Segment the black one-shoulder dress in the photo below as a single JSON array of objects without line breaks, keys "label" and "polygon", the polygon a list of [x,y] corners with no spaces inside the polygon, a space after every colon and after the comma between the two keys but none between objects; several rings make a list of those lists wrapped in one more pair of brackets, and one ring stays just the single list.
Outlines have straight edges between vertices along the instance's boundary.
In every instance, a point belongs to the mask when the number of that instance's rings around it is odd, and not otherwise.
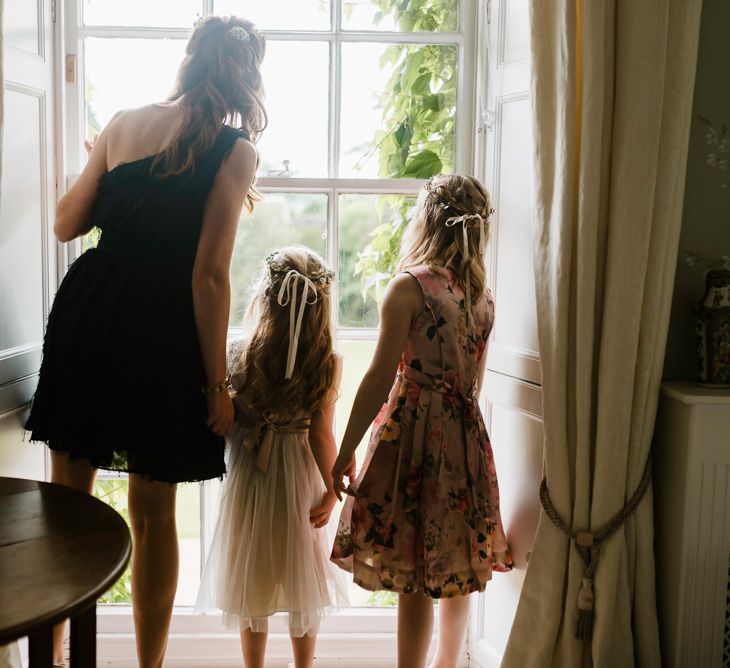
[{"label": "black one-shoulder dress", "polygon": [[162,178],[149,174],[154,155],[118,166],[102,176],[91,222],[101,230],[98,246],[83,253],[70,268],[58,290],[47,323],[39,381],[26,426],[32,441],[46,442],[51,449],[90,461],[97,468],[126,471],[164,482],[200,481],[224,475],[224,439],[213,434],[206,425],[206,404],[200,388],[206,381],[193,310],[192,274],[206,200],[218,170],[242,132],[224,125],[212,148],[185,174]]}]

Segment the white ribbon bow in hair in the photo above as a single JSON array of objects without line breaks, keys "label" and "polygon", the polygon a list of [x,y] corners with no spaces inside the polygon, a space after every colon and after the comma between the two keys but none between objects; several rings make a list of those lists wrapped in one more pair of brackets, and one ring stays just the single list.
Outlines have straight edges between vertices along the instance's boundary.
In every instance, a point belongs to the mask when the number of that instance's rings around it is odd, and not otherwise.
[{"label": "white ribbon bow in hair", "polygon": [[[317,300],[317,294],[315,285],[310,279],[294,269],[290,269],[282,281],[277,300],[279,305],[284,306],[290,305],[290,317],[289,340],[285,379],[291,379],[297,354],[298,342],[305,308],[307,304],[314,304]],[[303,284],[301,297],[299,303],[299,308],[297,314],[297,294],[299,281]],[[311,301],[309,294],[311,289],[312,294]]]},{"label": "white ribbon bow in hair", "polygon": [[445,222],[446,227],[452,227],[459,223],[462,223],[463,253],[464,259],[467,263],[466,267],[465,286],[465,302],[468,320],[470,324],[473,324],[473,317],[471,307],[471,299],[470,276],[468,261],[470,256],[469,251],[469,237],[468,235],[469,221],[478,219],[479,231],[479,246],[478,250],[480,258],[485,252],[484,217],[478,213],[472,214],[464,214],[448,218]]}]

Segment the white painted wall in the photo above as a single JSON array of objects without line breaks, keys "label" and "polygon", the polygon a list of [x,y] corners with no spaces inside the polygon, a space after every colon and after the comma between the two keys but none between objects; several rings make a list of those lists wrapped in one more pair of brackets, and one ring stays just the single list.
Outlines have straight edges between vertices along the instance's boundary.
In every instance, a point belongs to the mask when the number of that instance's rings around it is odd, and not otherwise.
[{"label": "white painted wall", "polygon": [[0,476],[39,479],[45,478],[45,447],[40,444],[34,444],[24,441],[24,434],[22,426],[26,411],[22,411],[9,415],[0,421]]},{"label": "white painted wall", "polygon": [[4,118],[2,153],[2,179],[0,183],[0,475],[44,479],[46,472],[46,455],[43,446],[24,443],[23,423],[26,404],[34,391],[46,318],[56,284],[56,242],[51,231],[56,201],[55,134],[54,28],[51,0],[4,0],[1,45],[3,57],[3,76],[2,87]]}]

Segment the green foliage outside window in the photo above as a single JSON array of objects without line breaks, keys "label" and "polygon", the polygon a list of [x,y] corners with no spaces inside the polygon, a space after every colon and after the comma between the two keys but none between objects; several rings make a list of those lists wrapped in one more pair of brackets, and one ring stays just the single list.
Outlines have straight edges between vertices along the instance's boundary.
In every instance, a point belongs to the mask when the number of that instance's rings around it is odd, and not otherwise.
[{"label": "green foliage outside window", "polygon": [[[390,178],[427,178],[436,174],[453,172],[455,156],[456,97],[458,52],[456,46],[400,44],[388,47],[381,58],[381,70],[393,65],[393,71],[385,86],[380,101],[383,123],[372,142],[369,155],[378,152],[380,176]],[[407,198],[402,197],[400,205],[391,201],[389,211],[398,210],[398,215],[381,218],[381,223],[371,234],[370,243],[360,252],[355,273],[360,276],[363,298],[370,295],[379,301],[383,286],[394,274],[402,236],[412,209]],[[456,26],[457,0],[372,0],[384,15],[391,14],[399,29],[404,31],[427,30],[453,30]]]},{"label": "green foliage outside window", "polygon": [[[96,480],[94,487],[94,496],[107,503],[122,516],[129,527],[130,523],[127,500],[128,482],[125,478]],[[99,604],[131,604],[131,568],[129,564],[120,579],[99,600]]]}]

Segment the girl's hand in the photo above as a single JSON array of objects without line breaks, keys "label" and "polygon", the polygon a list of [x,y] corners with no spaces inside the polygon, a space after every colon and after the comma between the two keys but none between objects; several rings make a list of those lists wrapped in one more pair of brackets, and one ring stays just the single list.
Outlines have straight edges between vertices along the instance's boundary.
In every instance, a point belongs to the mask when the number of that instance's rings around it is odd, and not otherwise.
[{"label": "girl's hand", "polygon": [[333,488],[338,500],[342,500],[342,493],[355,496],[349,485],[345,486],[343,479],[346,475],[351,485],[356,476],[356,463],[354,453],[348,455],[341,450],[336,460],[332,470]]},{"label": "girl's hand", "polygon": [[321,528],[327,525],[336,501],[336,497],[334,491],[327,491],[320,505],[310,510],[310,521],[314,526],[316,528]]},{"label": "girl's hand", "polygon": [[230,430],[232,426],[234,417],[234,411],[232,399],[227,392],[220,392],[206,397],[208,412],[207,425],[217,436],[225,436]]}]

